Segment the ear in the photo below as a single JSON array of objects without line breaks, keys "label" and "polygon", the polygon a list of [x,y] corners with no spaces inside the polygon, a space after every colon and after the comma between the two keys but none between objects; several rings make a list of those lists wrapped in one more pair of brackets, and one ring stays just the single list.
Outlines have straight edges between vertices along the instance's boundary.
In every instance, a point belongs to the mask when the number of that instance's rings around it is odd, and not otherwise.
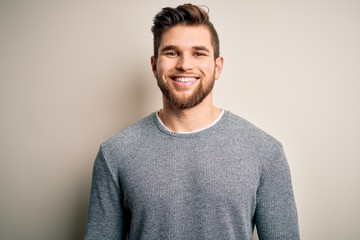
[{"label": "ear", "polygon": [[217,80],[220,76],[222,72],[224,60],[225,59],[221,56],[219,56],[215,61],[215,80]]},{"label": "ear", "polygon": [[157,66],[157,62],[155,56],[151,56],[151,63],[152,69],[154,76],[156,74]]}]

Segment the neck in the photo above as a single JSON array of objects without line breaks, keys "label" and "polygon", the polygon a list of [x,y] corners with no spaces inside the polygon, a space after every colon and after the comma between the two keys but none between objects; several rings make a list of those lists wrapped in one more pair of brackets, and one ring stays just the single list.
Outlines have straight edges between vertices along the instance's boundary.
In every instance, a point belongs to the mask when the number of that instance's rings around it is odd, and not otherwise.
[{"label": "neck", "polygon": [[187,109],[178,109],[173,106],[169,103],[165,97],[163,97],[163,109],[160,110],[159,115],[162,121],[166,127],[175,132],[188,132],[195,131],[199,129],[204,128],[211,124],[220,114],[221,110],[213,105],[212,101],[212,97],[211,92],[207,98],[206,98],[199,104],[194,107]]}]

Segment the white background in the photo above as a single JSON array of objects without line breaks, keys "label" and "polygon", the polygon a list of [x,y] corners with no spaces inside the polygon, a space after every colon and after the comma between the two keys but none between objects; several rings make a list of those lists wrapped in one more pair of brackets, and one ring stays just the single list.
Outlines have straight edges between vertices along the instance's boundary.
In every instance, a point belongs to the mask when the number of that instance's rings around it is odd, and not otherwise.
[{"label": "white background", "polygon": [[[162,7],[182,5],[183,1],[99,1],[0,0],[0,7],[0,239],[9,240],[35,239],[40,240],[82,239],[88,204],[92,166],[99,145],[119,129],[161,107],[161,96],[151,72],[152,36],[150,31],[153,17]],[[360,1],[342,0],[208,1],[193,1],[210,7],[210,16],[220,35],[221,52],[225,59],[223,75],[215,84],[215,104],[251,121],[283,143],[291,170],[299,217],[302,239],[353,240],[360,238],[359,216],[360,212],[359,175],[360,148],[359,144],[360,128]]]}]

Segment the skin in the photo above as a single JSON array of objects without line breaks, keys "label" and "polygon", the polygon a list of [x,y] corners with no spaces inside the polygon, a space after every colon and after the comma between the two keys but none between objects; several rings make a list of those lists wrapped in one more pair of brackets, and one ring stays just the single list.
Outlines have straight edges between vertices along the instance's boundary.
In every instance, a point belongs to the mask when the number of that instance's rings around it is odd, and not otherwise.
[{"label": "skin", "polygon": [[151,58],[152,71],[163,94],[163,109],[160,110],[159,115],[164,124],[171,130],[175,132],[188,132],[203,128],[212,123],[220,114],[221,110],[213,105],[213,98],[212,89],[215,80],[220,77],[223,66],[223,56],[214,59],[214,50],[211,44],[211,37],[210,32],[206,26],[200,25],[193,26],[181,25],[177,25],[164,32],[161,40],[157,60],[153,55]]}]

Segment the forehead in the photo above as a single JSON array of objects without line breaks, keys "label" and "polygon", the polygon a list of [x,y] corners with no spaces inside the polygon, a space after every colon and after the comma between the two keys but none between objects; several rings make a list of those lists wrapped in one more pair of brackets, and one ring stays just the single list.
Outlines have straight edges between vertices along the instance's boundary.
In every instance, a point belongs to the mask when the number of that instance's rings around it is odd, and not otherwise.
[{"label": "forehead", "polygon": [[166,46],[171,45],[176,46],[180,48],[191,48],[195,46],[206,46],[209,50],[213,50],[211,43],[211,35],[208,27],[201,25],[190,26],[188,25],[177,25],[173,27],[164,32],[160,43],[160,49]]}]

